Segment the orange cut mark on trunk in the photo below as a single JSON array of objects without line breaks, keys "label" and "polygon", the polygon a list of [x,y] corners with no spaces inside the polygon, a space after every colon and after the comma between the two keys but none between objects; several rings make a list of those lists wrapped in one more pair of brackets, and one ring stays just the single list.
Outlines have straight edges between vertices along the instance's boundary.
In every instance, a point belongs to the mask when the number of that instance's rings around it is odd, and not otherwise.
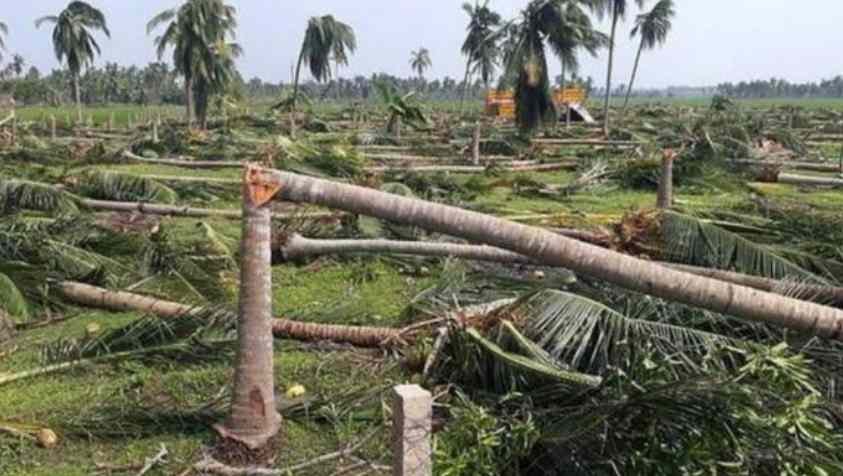
[{"label": "orange cut mark on trunk", "polygon": [[249,395],[250,406],[254,414],[259,415],[262,417],[266,417],[266,408],[264,400],[261,391],[256,387],[252,389]]},{"label": "orange cut mark on trunk", "polygon": [[261,168],[252,164],[246,166],[244,173],[244,184],[247,190],[250,201],[255,206],[259,207],[264,205],[270,201],[281,189],[280,183],[274,183],[264,180]]}]

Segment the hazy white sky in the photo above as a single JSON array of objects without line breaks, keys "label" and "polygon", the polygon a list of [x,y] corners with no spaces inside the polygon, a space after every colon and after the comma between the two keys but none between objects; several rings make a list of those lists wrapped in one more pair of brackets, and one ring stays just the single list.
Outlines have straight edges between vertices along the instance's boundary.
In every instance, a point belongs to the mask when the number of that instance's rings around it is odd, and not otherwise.
[{"label": "hazy white sky", "polygon": [[[791,0],[677,0],[677,13],[672,34],[665,48],[644,54],[638,83],[642,86],[695,85],[713,85],[719,82],[776,77],[796,81],[814,80],[843,74],[843,57],[839,51],[843,36],[839,23],[843,15],[843,3],[835,0],[804,0],[795,3]],[[239,65],[244,78],[257,76],[274,81],[289,78],[291,65],[295,61],[307,17],[331,13],[355,27],[360,48],[342,76],[383,72],[404,76],[410,75],[409,60],[410,51],[424,45],[431,51],[433,66],[427,77],[461,77],[465,65],[458,49],[464,37],[466,16],[460,7],[463,0],[229,0],[239,11],[240,28],[238,38],[246,53]],[[146,22],[157,12],[180,4],[180,0],[89,0],[107,14],[112,40],[102,38],[103,57],[97,62],[114,61],[124,64],[145,64],[154,59],[152,38],[145,33]],[[10,53],[16,52],[45,72],[57,66],[50,42],[49,25],[36,30],[33,22],[36,17],[61,11],[67,0],[3,0],[6,5],[0,13],[10,29],[6,43]],[[628,39],[631,17],[618,29],[622,34],[617,55],[617,82],[627,82],[637,45]],[[491,0],[491,6],[508,18],[513,17],[528,0]],[[591,75],[597,80],[605,76],[605,57],[583,60],[582,76]]]}]

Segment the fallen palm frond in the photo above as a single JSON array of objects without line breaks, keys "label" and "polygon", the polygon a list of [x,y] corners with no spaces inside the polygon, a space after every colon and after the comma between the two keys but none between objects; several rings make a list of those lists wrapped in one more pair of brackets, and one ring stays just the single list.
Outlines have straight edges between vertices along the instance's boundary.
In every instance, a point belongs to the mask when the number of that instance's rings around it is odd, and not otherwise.
[{"label": "fallen palm frond", "polygon": [[95,199],[122,201],[157,202],[171,204],[177,202],[178,196],[174,190],[160,183],[153,178],[135,175],[103,171],[88,171],[80,176],[69,179],[81,195]]},{"label": "fallen palm frond", "polygon": [[67,192],[45,184],[23,180],[0,180],[0,212],[5,215],[23,210],[33,210],[59,214],[68,214],[77,212],[76,197]]}]

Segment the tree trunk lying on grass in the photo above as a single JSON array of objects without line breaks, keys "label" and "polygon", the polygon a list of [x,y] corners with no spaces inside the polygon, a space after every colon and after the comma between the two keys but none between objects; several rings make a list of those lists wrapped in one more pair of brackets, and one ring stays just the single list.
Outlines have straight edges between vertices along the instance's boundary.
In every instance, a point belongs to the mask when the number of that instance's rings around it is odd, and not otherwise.
[{"label": "tree trunk lying on grass", "polygon": [[364,188],[263,168],[261,182],[279,187],[278,198],[295,202],[310,203],[408,225],[506,249],[529,257],[544,265],[561,267],[635,291],[741,318],[768,323],[832,339],[843,340],[843,311],[679,271],[557,235],[549,231],[514,223],[488,215]]},{"label": "tree trunk lying on grass", "polygon": [[[205,209],[174,205],[160,205],[141,202],[122,202],[88,199],[83,199],[79,202],[85,207],[94,210],[134,213],[154,215],[204,218],[205,217],[217,217],[231,219],[241,219],[243,211],[231,209]],[[339,216],[334,212],[309,212],[305,213],[272,213],[272,219],[280,221],[284,220],[329,218]]]},{"label": "tree trunk lying on grass", "polygon": [[843,167],[841,164],[813,162],[795,161],[784,160],[780,161],[749,159],[736,159],[731,162],[739,164],[752,166],[765,167],[780,167],[786,169],[825,172],[836,172],[843,173]]},{"label": "tree trunk lying on grass", "polygon": [[[523,255],[491,246],[450,243],[383,240],[333,240],[311,239],[294,234],[273,242],[273,251],[280,253],[284,259],[289,261],[307,257],[361,253],[377,253],[421,256],[446,257],[489,262],[539,265],[536,261]],[[843,307],[843,288],[838,287],[811,285],[798,285],[778,280],[727,271],[663,262],[662,265],[676,270],[773,293],[780,294],[790,291],[796,285],[803,300]],[[602,237],[575,230],[561,230],[561,234],[583,241],[595,243],[603,241]]]},{"label": "tree trunk lying on grass", "polygon": [[[69,301],[82,306],[121,312],[134,312],[150,314],[165,318],[176,318],[197,312],[200,308],[123,291],[115,291],[75,282],[63,282],[58,284],[57,288],[61,295]],[[328,341],[338,343],[345,343],[360,347],[379,347],[383,345],[394,345],[401,341],[402,331],[398,329],[357,326],[328,325],[283,319],[273,319],[272,324],[273,335],[277,338],[305,341]]]},{"label": "tree trunk lying on grass", "polygon": [[637,147],[645,144],[644,142],[627,140],[613,140],[591,139],[533,139],[531,142],[532,145],[541,146],[590,146],[613,147]]},{"label": "tree trunk lying on grass", "polygon": [[[389,167],[365,167],[366,172],[383,173],[392,171],[401,172],[439,172],[462,173],[481,173],[487,170],[488,167],[468,165],[464,166],[454,165],[431,165],[433,166]],[[576,162],[542,163],[538,161],[525,161],[521,162],[514,162],[505,166],[498,166],[497,169],[504,172],[524,172],[528,171],[541,172],[546,172],[564,170],[574,170],[580,165]]]},{"label": "tree trunk lying on grass", "polygon": [[136,155],[128,151],[124,151],[122,157],[128,160],[142,163],[200,169],[243,168],[243,163],[235,161],[208,161],[190,160],[182,158],[174,159],[176,158],[147,158]]},{"label": "tree trunk lying on grass", "polygon": [[812,186],[843,187],[843,179],[835,178],[806,176],[780,173],[777,177],[776,183],[788,184],[795,185]]}]

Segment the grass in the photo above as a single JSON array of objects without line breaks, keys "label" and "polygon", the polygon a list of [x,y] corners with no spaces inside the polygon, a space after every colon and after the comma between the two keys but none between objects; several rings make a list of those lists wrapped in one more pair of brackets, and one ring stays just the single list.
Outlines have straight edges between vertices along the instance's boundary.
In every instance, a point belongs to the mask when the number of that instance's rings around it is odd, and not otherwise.
[{"label": "grass", "polygon": [[[133,124],[138,124],[145,119],[155,119],[160,115],[162,119],[181,118],[183,114],[182,108],[175,106],[114,105],[112,106],[86,106],[83,110],[83,118],[86,123],[91,118],[95,126],[105,127],[113,115],[115,127],[127,128],[130,118]],[[51,116],[55,116],[58,127],[67,127],[77,122],[77,113],[75,106],[48,107],[37,106],[17,108],[16,113],[21,120],[35,122],[43,124],[49,124]]]}]

